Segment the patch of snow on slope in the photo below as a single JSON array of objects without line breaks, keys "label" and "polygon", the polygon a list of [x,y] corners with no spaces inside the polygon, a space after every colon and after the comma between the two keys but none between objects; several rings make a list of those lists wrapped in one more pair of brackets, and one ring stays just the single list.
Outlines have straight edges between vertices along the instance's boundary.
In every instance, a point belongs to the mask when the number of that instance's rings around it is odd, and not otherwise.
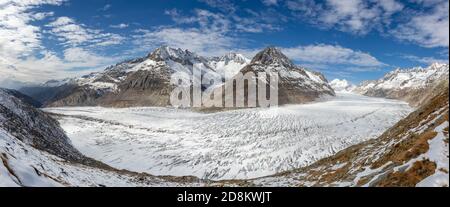
[{"label": "patch of snow on slope", "polygon": [[439,134],[433,139],[428,141],[429,145],[429,151],[423,156],[431,161],[436,163],[436,169],[435,174],[428,177],[417,184],[417,187],[438,187],[449,186],[449,148],[448,143],[445,142],[446,137],[442,131],[449,126],[449,122],[445,122],[434,130]]},{"label": "patch of snow on slope", "polygon": [[210,114],[204,114],[185,110],[165,108],[139,108],[113,109],[97,107],[55,108],[45,109],[50,112],[67,115],[59,120],[73,143],[82,153],[118,168],[139,172],[145,172],[155,175],[194,176],[211,179],[236,179],[255,178],[305,166],[353,145],[376,137],[413,110],[405,103],[393,100],[366,97],[348,93],[339,94],[336,98],[323,102],[301,105],[293,105],[267,109],[248,109]]}]

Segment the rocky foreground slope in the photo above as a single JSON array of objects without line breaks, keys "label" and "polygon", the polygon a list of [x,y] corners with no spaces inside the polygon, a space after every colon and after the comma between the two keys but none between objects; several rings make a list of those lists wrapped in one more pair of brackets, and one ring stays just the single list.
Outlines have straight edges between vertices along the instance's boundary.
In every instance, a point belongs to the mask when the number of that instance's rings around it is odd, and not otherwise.
[{"label": "rocky foreground slope", "polygon": [[426,68],[419,67],[410,69],[398,69],[387,74],[381,79],[373,81],[367,81],[363,83],[352,91],[368,96],[398,99],[408,102],[413,106],[419,106],[427,101],[436,95],[435,91],[439,91],[445,84],[445,80],[448,80],[449,72],[449,64],[442,64],[436,63]]},{"label": "rocky foreground slope", "polygon": [[189,185],[190,186],[205,185],[199,180],[194,178],[184,177],[175,178],[169,177],[156,177],[145,174],[140,174],[114,169],[102,163],[86,157],[73,148],[69,140],[57,122],[45,113],[33,107],[26,102],[28,99],[23,99],[24,96],[14,91],[0,89],[0,187],[11,186],[92,186],[181,186]]}]

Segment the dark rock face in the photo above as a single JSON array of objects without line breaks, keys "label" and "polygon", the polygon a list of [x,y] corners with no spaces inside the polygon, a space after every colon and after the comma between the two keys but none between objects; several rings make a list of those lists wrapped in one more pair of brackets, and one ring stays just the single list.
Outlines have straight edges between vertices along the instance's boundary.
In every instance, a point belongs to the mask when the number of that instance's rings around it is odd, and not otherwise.
[{"label": "dark rock face", "polygon": [[170,94],[172,90],[172,87],[170,83],[170,74],[156,74],[151,71],[137,71],[126,78],[119,86],[119,91],[115,93],[111,93],[104,95],[99,101],[100,105],[118,107],[145,106],[165,106],[169,105],[170,101]]},{"label": "dark rock face", "polygon": [[288,57],[283,54],[280,50],[274,47],[269,47],[260,52],[252,59],[251,63],[254,64],[269,65],[273,65],[273,64],[288,68],[295,68],[295,65],[290,61]]},{"label": "dark rock face", "polygon": [[29,144],[36,148],[65,159],[71,161],[81,162],[87,160],[81,153],[72,146],[69,139],[60,127],[58,122],[45,113],[22,101],[17,96],[18,92],[11,92],[0,88],[0,128],[5,130],[25,143]]},{"label": "dark rock face", "polygon": [[87,87],[72,85],[65,85],[64,87],[65,89],[53,97],[46,106],[48,107],[52,107],[75,106],[93,106],[97,105],[97,100],[105,93],[98,90],[94,90]]}]

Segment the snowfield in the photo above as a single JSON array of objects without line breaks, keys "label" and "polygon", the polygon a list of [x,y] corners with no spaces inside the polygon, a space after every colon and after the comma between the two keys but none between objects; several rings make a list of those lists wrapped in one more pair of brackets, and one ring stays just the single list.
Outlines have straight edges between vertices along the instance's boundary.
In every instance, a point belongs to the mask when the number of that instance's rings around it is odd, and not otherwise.
[{"label": "snowfield", "polygon": [[261,177],[296,168],[303,167],[318,160],[332,155],[348,147],[376,137],[414,110],[403,102],[392,100],[366,97],[349,93],[340,93],[334,98],[321,102],[303,105],[292,105],[268,109],[248,109],[207,114],[186,110],[167,108],[126,108],[120,109],[93,107],[49,108],[45,111],[62,115],[57,118],[72,141],[74,146],[87,156],[99,160],[117,168],[138,172],[146,172],[153,175],[194,176],[201,178],[217,180],[230,179],[245,179]]}]

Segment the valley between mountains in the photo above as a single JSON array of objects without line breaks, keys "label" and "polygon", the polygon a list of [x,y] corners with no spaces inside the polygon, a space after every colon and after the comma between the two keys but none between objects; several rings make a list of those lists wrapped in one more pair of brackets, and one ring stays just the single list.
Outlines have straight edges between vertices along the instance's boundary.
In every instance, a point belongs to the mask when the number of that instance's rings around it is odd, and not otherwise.
[{"label": "valley between mountains", "polygon": [[[145,57],[123,62],[99,72],[80,77],[53,81],[15,91],[0,88],[0,186],[438,186],[449,186],[448,133],[448,82],[449,64],[434,64],[426,68],[398,69],[378,80],[368,81],[356,86],[344,80],[329,81],[321,73],[295,65],[278,48],[266,48],[250,60],[239,54],[230,53],[222,57],[202,57],[186,50],[162,47]],[[247,108],[207,111],[185,108],[174,108],[169,105],[169,94],[174,86],[170,84],[170,75],[182,71],[192,75],[194,67],[201,68],[203,72],[214,72],[224,80],[240,71],[252,72],[265,71],[274,72],[280,76],[279,90],[280,106],[271,108]],[[203,85],[204,89],[226,87],[234,83],[226,82],[221,84]]]},{"label": "valley between mountains", "polygon": [[93,107],[47,108],[46,111],[56,115],[63,128],[71,139],[74,146],[84,154],[117,168],[138,172],[145,172],[153,175],[194,176],[205,179],[217,180],[230,179],[246,179],[266,176],[295,168],[303,167],[318,160],[329,156],[352,145],[375,138],[413,110],[407,104],[399,101],[366,97],[360,95],[341,93],[336,97],[316,103],[301,105],[282,106],[278,108],[264,109],[247,109],[207,114],[178,109],[162,108],[135,108],[117,109]]}]

